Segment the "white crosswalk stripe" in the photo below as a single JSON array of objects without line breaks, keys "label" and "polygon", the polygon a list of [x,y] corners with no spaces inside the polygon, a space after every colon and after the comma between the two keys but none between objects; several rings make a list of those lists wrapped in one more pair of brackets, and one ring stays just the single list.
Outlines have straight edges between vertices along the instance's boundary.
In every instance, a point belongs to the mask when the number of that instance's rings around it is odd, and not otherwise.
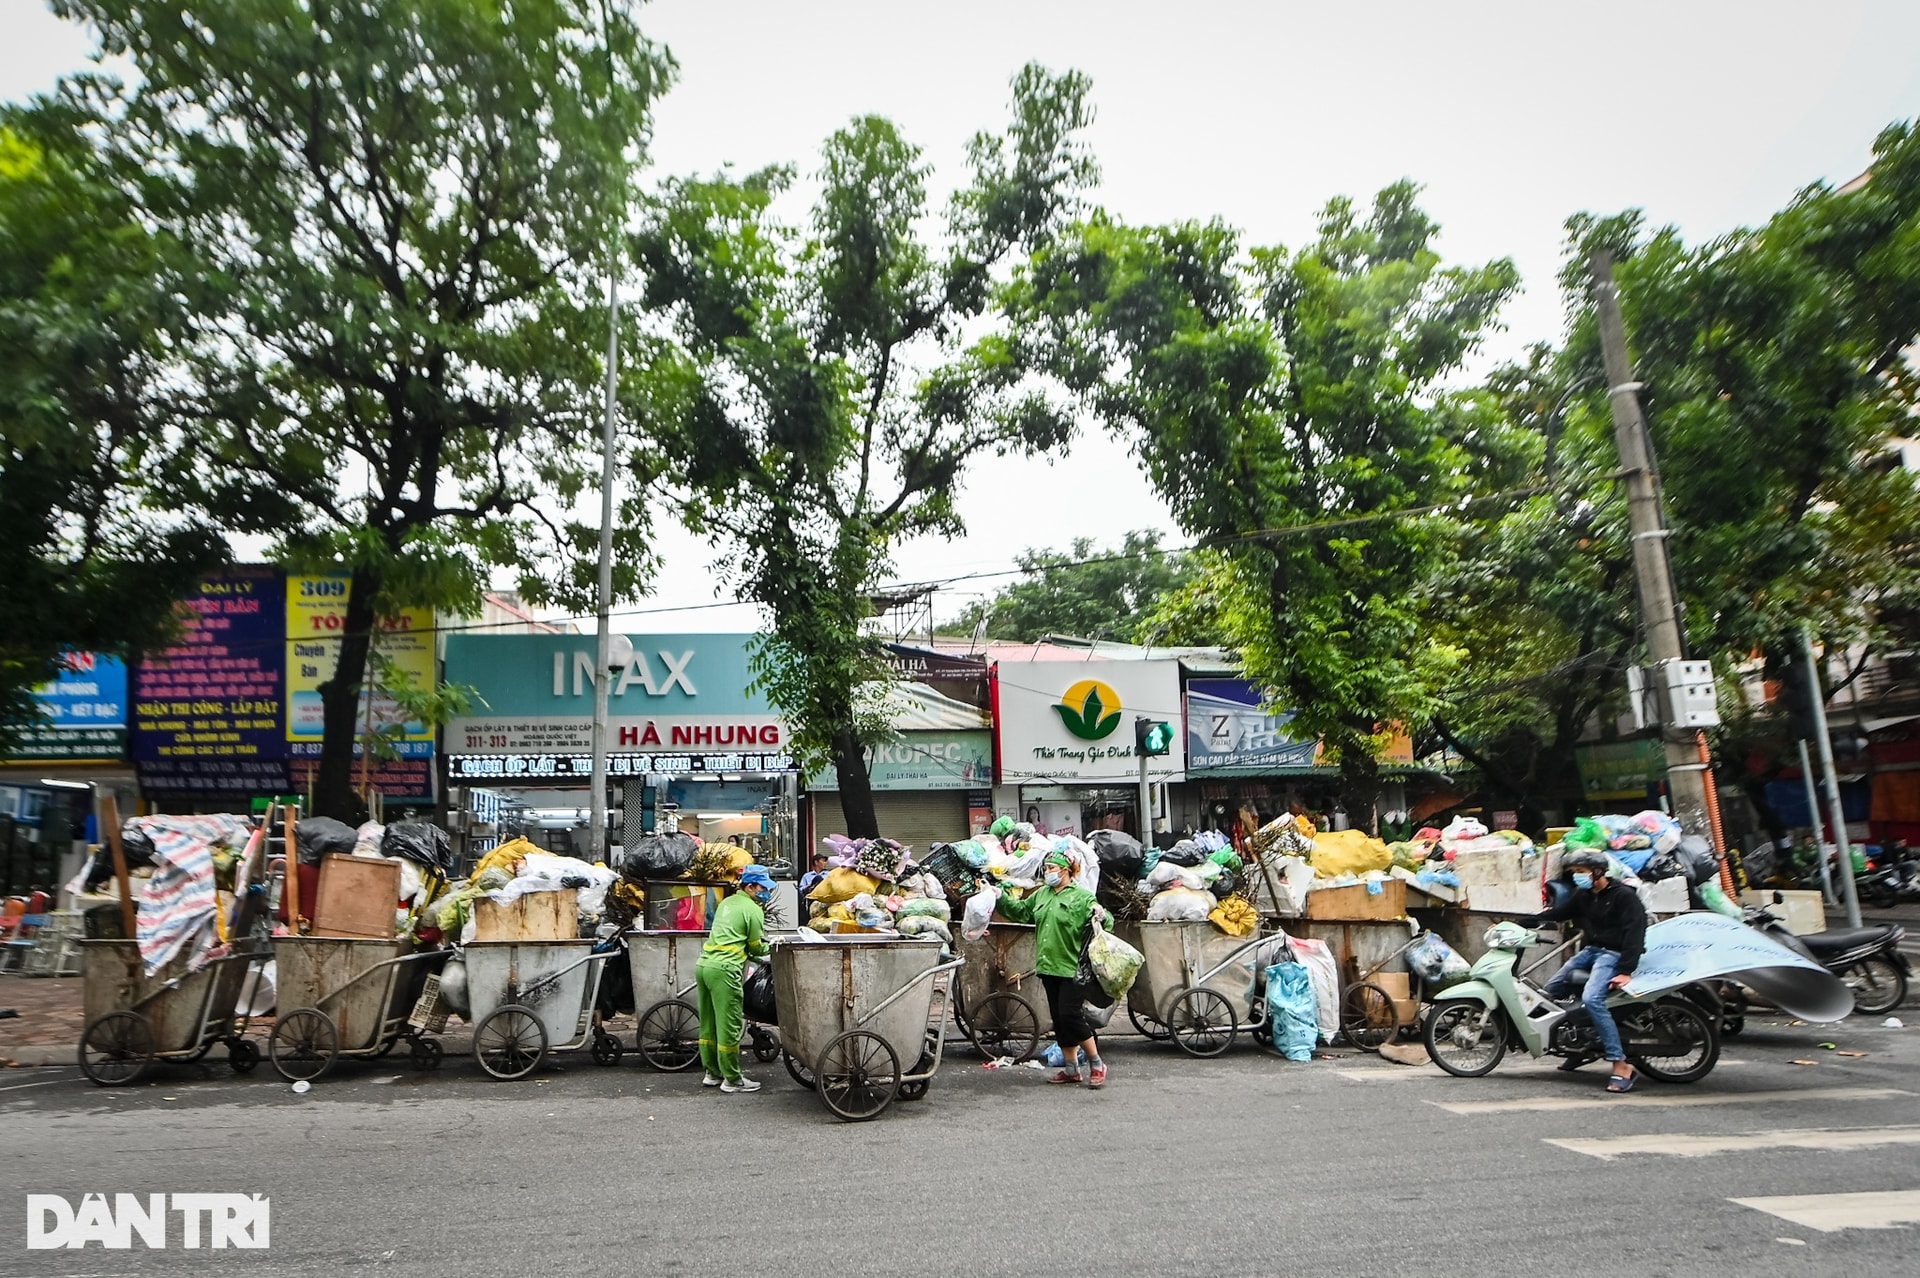
[{"label": "white crosswalk stripe", "polygon": [[1849,1229],[1888,1229],[1920,1224],[1920,1189],[1850,1193],[1819,1194],[1729,1199],[1733,1203],[1776,1216],[1807,1228],[1829,1233]]},{"label": "white crosswalk stripe", "polygon": [[1915,1093],[1895,1088],[1828,1087],[1745,1092],[1675,1091],[1644,1092],[1638,1089],[1626,1095],[1597,1094],[1590,1096],[1541,1097],[1492,1101],[1443,1101],[1424,1098],[1427,1104],[1458,1115],[1469,1115],[1525,1112],[1551,1112],[1598,1108],[1660,1108],[1773,1103],[1815,1100],[1834,1101],[1859,1101],[1911,1096]]},{"label": "white crosswalk stripe", "polygon": [[1684,1133],[1659,1133],[1611,1137],[1547,1139],[1546,1143],[1605,1161],[1632,1155],[1662,1155],[1694,1157],[1779,1148],[1833,1151],[1920,1144],[1920,1127],[1875,1127],[1865,1128],[1792,1129],[1719,1135]]}]

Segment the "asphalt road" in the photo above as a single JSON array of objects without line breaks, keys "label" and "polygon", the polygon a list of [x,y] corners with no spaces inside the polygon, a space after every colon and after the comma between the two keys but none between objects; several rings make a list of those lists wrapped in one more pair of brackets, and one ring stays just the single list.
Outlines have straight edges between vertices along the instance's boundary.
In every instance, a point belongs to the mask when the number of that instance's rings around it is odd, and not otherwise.
[{"label": "asphalt road", "polygon": [[[1608,1275],[1912,1275],[1917,1227],[1817,1229],[1849,1219],[1920,1221],[1920,1015],[1909,1030],[1856,1018],[1836,1029],[1754,1020],[1704,1083],[1604,1096],[1597,1067],[1573,1075],[1512,1058],[1488,1079],[1460,1080],[1362,1055],[1293,1065],[1244,1045],[1206,1062],[1128,1037],[1108,1044],[1113,1080],[1103,1092],[1049,1086],[1035,1069],[983,1070],[969,1049],[951,1054],[924,1101],[898,1104],[871,1124],[840,1124],[774,1064],[760,1094],[728,1097],[699,1087],[697,1075],[596,1068],[581,1055],[519,1084],[488,1080],[468,1058],[427,1076],[377,1063],[348,1064],[301,1096],[263,1068],[250,1079],[188,1066],[126,1091],[97,1090],[66,1069],[0,1075],[1,1275],[445,1273],[835,1274],[1105,1274]],[[169,1251],[26,1251],[25,1194],[256,1192],[272,1197],[271,1247],[265,1251],[184,1251],[175,1225]],[[1789,1219],[1732,1199],[1881,1194],[1780,1205]]]}]

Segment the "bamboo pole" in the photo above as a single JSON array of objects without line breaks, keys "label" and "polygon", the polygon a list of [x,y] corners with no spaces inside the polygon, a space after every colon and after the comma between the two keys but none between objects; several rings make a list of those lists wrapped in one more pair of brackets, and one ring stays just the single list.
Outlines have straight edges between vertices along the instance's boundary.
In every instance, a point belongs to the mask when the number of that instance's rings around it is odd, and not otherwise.
[{"label": "bamboo pole", "polygon": [[126,940],[137,941],[137,913],[130,886],[130,877],[121,832],[121,825],[115,794],[108,792],[102,796],[100,811],[112,856],[115,877],[121,900],[121,913],[124,936]]},{"label": "bamboo pole", "polygon": [[284,817],[285,855],[283,873],[289,932],[293,935],[299,935],[301,922],[299,882],[299,866],[296,844],[294,806],[290,804],[283,806]]}]

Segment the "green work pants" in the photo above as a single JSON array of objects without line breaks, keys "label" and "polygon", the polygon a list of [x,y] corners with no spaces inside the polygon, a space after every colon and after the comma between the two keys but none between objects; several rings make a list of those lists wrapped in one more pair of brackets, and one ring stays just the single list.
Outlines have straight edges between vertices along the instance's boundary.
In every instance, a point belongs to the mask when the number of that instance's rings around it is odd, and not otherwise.
[{"label": "green work pants", "polygon": [[696,963],[701,1062],[707,1074],[736,1082],[742,1078],[740,1063],[740,1044],[744,1033],[743,998],[744,961],[737,958],[729,960],[714,956],[704,956]]}]

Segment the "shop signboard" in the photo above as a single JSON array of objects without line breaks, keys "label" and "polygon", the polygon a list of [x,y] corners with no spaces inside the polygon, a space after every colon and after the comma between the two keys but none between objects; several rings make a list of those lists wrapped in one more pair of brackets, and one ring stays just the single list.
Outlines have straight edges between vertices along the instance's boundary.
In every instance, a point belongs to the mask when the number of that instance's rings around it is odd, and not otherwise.
[{"label": "shop signboard", "polygon": [[284,711],[285,589],[281,571],[267,565],[242,565],[209,575],[182,605],[183,635],[179,645],[139,661],[132,674],[131,751],[143,789],[153,792],[240,794],[285,791],[289,785]]},{"label": "shop signboard", "polygon": [[[1000,780],[1007,785],[1049,781],[1070,784],[1112,784],[1138,780],[1139,762],[1134,753],[1134,721],[1139,717],[1176,724],[1181,720],[1179,661],[998,661],[994,670]],[[1185,780],[1185,753],[1177,751],[1148,759],[1148,777],[1156,782]]]},{"label": "shop signboard", "polygon": [[[982,730],[906,731],[871,748],[869,755],[869,777],[875,791],[936,791],[973,790],[992,781],[992,740],[990,731]],[[809,790],[838,790],[839,782],[836,770],[831,765],[808,781]]]},{"label": "shop signboard", "polygon": [[34,695],[44,717],[41,722],[26,727],[7,759],[20,762],[97,763],[116,762],[125,757],[127,743],[128,671],[119,658],[85,651],[70,651],[62,657],[63,668],[56,679],[35,689]]},{"label": "shop signboard", "polygon": [[1578,747],[1574,752],[1585,799],[1643,799],[1664,779],[1665,754],[1658,740],[1642,739]]},{"label": "shop signboard", "polygon": [[1189,769],[1196,773],[1219,769],[1292,768],[1312,766],[1316,761],[1318,739],[1298,739],[1288,730],[1294,716],[1291,712],[1270,713],[1257,689],[1244,679],[1194,679],[1187,682],[1186,711]]},{"label": "shop signboard", "polygon": [[[610,676],[609,769],[613,776],[791,770],[785,724],[762,694],[749,692],[751,635],[675,635],[629,635],[634,654],[626,667]],[[449,721],[445,736],[451,780],[584,780],[590,775],[596,639],[591,635],[453,635],[446,640],[445,681],[473,690],[475,711]]]},{"label": "shop signboard", "polygon": [[[286,582],[286,731],[294,785],[306,789],[321,752],[324,727],[320,685],[334,676],[345,622],[350,582],[349,577],[291,574]],[[370,728],[383,732],[396,759],[376,759],[370,770],[370,783],[389,802],[429,802],[433,796],[434,727],[420,720],[405,721],[393,695],[368,680],[356,719],[356,735]],[[434,613],[430,608],[406,609],[383,623],[375,641],[376,651],[393,670],[416,688],[433,688],[436,680]],[[353,753],[358,760],[365,748],[356,740]]]}]

